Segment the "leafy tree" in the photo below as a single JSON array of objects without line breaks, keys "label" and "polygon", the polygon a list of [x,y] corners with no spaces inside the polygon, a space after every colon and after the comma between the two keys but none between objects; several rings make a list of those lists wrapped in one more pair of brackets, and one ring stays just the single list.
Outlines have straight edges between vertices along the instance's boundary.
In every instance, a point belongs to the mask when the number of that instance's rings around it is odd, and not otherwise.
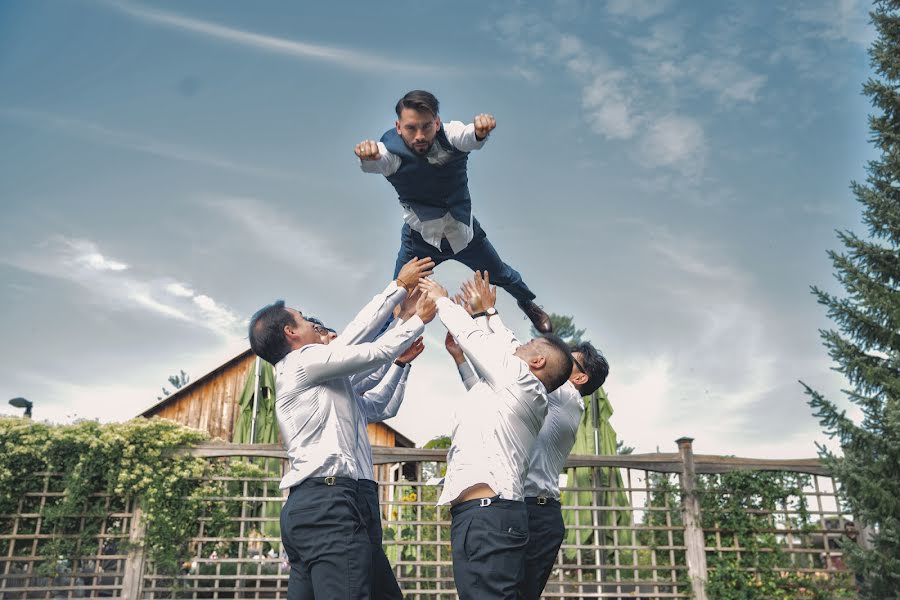
[{"label": "leafy tree", "polygon": [[[189,383],[190,377],[181,369],[179,374],[171,375],[168,378],[168,382],[177,390],[183,387]],[[161,387],[163,396],[158,396],[157,400],[161,400],[166,397],[167,397],[172,393],[164,387]]]},{"label": "leafy tree", "polygon": [[875,75],[862,88],[877,110],[869,119],[872,140],[881,153],[879,158],[868,163],[866,184],[852,183],[851,190],[862,207],[862,219],[869,233],[863,238],[849,231],[837,232],[845,251],[829,251],[837,279],[847,291],[845,297],[838,297],[813,286],[812,291],[841,331],[829,330],[820,332],[830,355],[853,388],[846,392],[851,402],[861,409],[862,419],[857,423],[831,401],[805,385],[809,403],[828,435],[840,441],[843,457],[820,445],[820,454],[841,484],[841,496],[855,516],[874,531],[867,548],[845,543],[846,561],[861,578],[861,599],[900,598],[900,396],[900,92],[900,0],[877,0],[871,18],[879,34],[869,51]]},{"label": "leafy tree", "polygon": [[616,451],[618,455],[628,455],[633,454],[635,448],[630,446],[626,446],[623,440],[618,440],[616,443]]},{"label": "leafy tree", "polygon": [[[567,343],[572,344],[576,344],[582,342],[582,337],[586,330],[584,329],[579,329],[575,326],[573,317],[550,313],[549,316],[553,328],[553,332]],[[534,338],[541,334],[532,326],[531,334]]]}]

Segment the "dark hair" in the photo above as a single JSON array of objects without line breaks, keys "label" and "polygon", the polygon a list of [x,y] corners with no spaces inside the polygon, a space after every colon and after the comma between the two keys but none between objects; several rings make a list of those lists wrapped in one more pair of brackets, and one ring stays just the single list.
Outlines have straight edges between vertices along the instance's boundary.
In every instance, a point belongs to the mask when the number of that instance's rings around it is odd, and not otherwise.
[{"label": "dark hair", "polygon": [[609,372],[609,365],[603,354],[594,347],[590,342],[585,341],[573,345],[569,348],[572,353],[579,352],[583,357],[579,361],[589,379],[578,389],[582,396],[587,396],[593,394],[598,388],[604,384]]},{"label": "dark hair", "polygon": [[284,334],[284,326],[297,325],[294,316],[285,307],[284,300],[277,301],[260,309],[251,317],[249,325],[249,340],[252,351],[261,358],[274,365],[284,358],[292,350]]},{"label": "dark hair", "polygon": [[396,113],[399,119],[404,108],[412,109],[418,112],[424,112],[431,113],[435,118],[439,113],[439,103],[436,97],[429,92],[421,90],[413,90],[404,95],[397,103],[395,109]]},{"label": "dark hair", "polygon": [[315,317],[311,316],[304,316],[304,320],[308,322],[318,326],[332,333],[337,333],[334,329],[327,326],[319,319]]},{"label": "dark hair", "polygon": [[571,374],[574,363],[568,345],[560,338],[553,334],[546,334],[539,337],[553,349],[552,356],[547,356],[547,381],[544,382],[548,393],[552,392],[561,386],[567,381]]}]

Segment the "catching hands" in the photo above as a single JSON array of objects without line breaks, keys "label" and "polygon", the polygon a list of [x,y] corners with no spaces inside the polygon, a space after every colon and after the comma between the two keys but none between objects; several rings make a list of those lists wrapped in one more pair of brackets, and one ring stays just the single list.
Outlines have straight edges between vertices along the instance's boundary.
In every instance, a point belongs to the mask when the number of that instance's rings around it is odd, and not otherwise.
[{"label": "catching hands", "polygon": [[431,258],[427,257],[421,259],[414,257],[402,267],[397,277],[397,283],[406,289],[408,294],[411,294],[413,290],[420,282],[425,277],[432,274],[435,263]]},{"label": "catching hands", "polygon": [[467,306],[470,310],[470,314],[482,312],[489,308],[494,307],[496,302],[496,286],[491,287],[489,279],[489,274],[486,270],[483,275],[480,271],[475,271],[472,281],[467,281],[463,283],[462,288],[463,295]]},{"label": "catching hands", "polygon": [[423,277],[419,283],[419,286],[427,296],[434,301],[440,298],[445,298],[449,297],[447,290],[442,286],[433,280]]},{"label": "catching hands", "polygon": [[416,304],[416,313],[420,318],[426,324],[433,320],[437,312],[437,307],[434,299],[423,293],[419,298]]},{"label": "catching hands", "polygon": [[405,364],[409,364],[423,352],[424,348],[423,338],[420,337],[414,341],[413,344],[397,357],[396,361]]},{"label": "catching hands", "polygon": [[491,114],[479,114],[474,118],[474,122],[476,138],[480,141],[485,139],[488,135],[496,126],[496,120]]},{"label": "catching hands", "polygon": [[462,364],[465,360],[463,351],[456,340],[450,332],[448,331],[445,338],[445,348],[455,361],[457,365]]},{"label": "catching hands", "polygon": [[416,309],[418,301],[421,298],[423,291],[417,286],[400,304],[395,307],[393,312],[394,317],[402,321],[406,321],[414,315],[416,314]]},{"label": "catching hands", "polygon": [[361,160],[378,160],[381,155],[377,143],[373,140],[366,140],[356,145],[354,151],[357,157]]}]

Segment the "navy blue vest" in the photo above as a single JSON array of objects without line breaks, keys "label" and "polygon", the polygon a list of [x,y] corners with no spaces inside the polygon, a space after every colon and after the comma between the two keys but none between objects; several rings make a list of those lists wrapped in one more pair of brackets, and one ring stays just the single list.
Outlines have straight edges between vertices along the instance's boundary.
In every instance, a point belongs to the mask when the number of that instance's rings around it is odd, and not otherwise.
[{"label": "navy blue vest", "polygon": [[442,126],[435,138],[434,144],[438,146],[437,157],[431,160],[426,156],[421,156],[409,149],[395,129],[388,130],[381,139],[387,150],[401,159],[401,164],[398,170],[386,178],[394,187],[401,203],[408,205],[420,220],[424,221],[442,218],[448,212],[457,220],[469,226],[471,219],[471,201],[467,184],[467,164],[468,154],[453,147],[448,140]]}]

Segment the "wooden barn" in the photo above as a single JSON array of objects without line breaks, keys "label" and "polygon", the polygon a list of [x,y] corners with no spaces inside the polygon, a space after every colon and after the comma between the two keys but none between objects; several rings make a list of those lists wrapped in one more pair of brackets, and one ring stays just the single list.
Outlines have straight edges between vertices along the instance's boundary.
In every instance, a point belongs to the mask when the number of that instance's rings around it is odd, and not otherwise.
[{"label": "wooden barn", "polygon": [[[172,420],[190,427],[208,432],[212,438],[218,438],[229,443],[232,439],[239,411],[239,400],[245,384],[255,365],[255,355],[248,349],[210,372],[184,386],[143,412],[139,416],[148,418],[156,416]],[[414,447],[414,443],[392,427],[384,423],[368,424],[369,442],[374,446],[399,447]]]}]

